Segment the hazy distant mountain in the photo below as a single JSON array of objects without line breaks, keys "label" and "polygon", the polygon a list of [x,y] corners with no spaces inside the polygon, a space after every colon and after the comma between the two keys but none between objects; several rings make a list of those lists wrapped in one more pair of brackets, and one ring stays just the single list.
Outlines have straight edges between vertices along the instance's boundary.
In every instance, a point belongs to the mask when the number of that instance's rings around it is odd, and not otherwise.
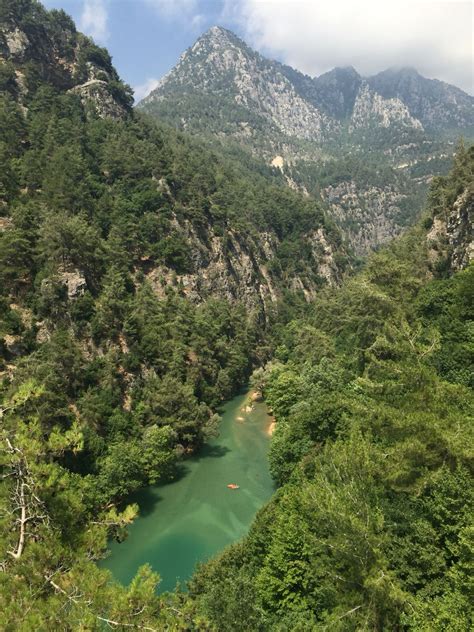
[{"label": "hazy distant mountain", "polygon": [[[442,82],[424,78],[412,69],[388,70],[365,80],[353,67],[337,68],[316,78],[312,78],[278,62],[266,59],[231,32],[221,27],[212,27],[189,49],[184,53],[176,66],[139,105],[148,111],[165,114],[184,126],[210,129],[247,135],[266,128],[284,135],[321,143],[336,139],[348,128],[350,132],[361,127],[402,128],[456,132],[470,130],[474,125],[474,99],[459,89]],[[212,111],[205,112],[204,105]]]},{"label": "hazy distant mountain", "polygon": [[415,69],[406,67],[399,69],[388,69],[370,78],[368,82],[372,89],[376,91],[385,98],[398,98],[407,106],[411,114],[419,120],[427,130],[456,130],[472,134],[474,123],[474,98],[455,86],[435,79],[428,79],[419,74]]},{"label": "hazy distant mountain", "polygon": [[365,79],[352,67],[336,68],[316,78],[312,78],[288,66],[263,57],[230,31],[220,27],[212,27],[184,52],[176,66],[162,79],[156,89],[139,103],[138,107],[180,129],[228,142],[233,140],[283,170],[290,185],[321,197],[358,252],[362,254],[394,236],[414,220],[423,202],[427,184],[432,176],[447,171],[454,149],[454,141],[461,133],[469,135],[474,131],[474,99],[454,86],[424,78],[412,69],[390,70]]}]

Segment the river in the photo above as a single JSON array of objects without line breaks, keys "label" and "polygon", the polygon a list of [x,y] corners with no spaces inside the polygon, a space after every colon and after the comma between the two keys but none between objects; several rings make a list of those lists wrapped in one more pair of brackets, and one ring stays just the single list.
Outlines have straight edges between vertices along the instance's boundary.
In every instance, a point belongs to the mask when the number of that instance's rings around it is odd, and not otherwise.
[{"label": "river", "polygon": [[[270,497],[274,489],[267,462],[271,419],[263,402],[254,403],[251,408],[248,393],[234,398],[223,407],[219,437],[211,441],[194,456],[183,462],[183,474],[177,481],[164,485],[151,486],[136,494],[130,501],[139,503],[140,515],[130,527],[128,538],[122,543],[112,542],[109,547],[112,554],[99,564],[110,570],[118,581],[125,585],[129,583],[140,566],[148,562],[161,577],[159,592],[172,590],[178,581],[185,582],[192,574],[197,562],[206,560],[245,535],[256,513]],[[235,491],[226,487],[230,482],[241,486]]]}]

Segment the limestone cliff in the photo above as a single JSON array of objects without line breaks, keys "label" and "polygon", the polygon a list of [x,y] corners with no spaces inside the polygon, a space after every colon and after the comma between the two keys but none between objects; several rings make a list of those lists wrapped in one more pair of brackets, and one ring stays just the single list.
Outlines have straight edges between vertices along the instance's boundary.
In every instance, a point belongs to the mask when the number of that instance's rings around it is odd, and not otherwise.
[{"label": "limestone cliff", "polygon": [[433,188],[431,199],[432,214],[427,220],[429,228],[427,235],[427,241],[432,262],[443,272],[454,272],[468,267],[474,260],[474,145],[467,150],[461,147],[457,154],[451,182],[444,179],[439,179]]},{"label": "limestone cliff", "polygon": [[159,296],[164,296],[168,287],[174,287],[193,302],[198,303],[212,297],[225,299],[231,303],[240,301],[250,311],[266,320],[282,299],[285,288],[302,294],[307,301],[312,300],[321,286],[338,284],[342,278],[341,256],[345,252],[323,228],[315,228],[302,237],[301,245],[307,252],[307,259],[304,264],[288,267],[282,266],[279,254],[285,245],[271,227],[264,231],[243,232],[230,228],[222,235],[217,233],[210,227],[205,233],[197,231],[190,221],[173,219],[173,228],[185,241],[190,261],[189,269],[181,273],[166,265],[157,265],[144,259],[136,271],[144,270],[146,276]]},{"label": "limestone cliff", "polygon": [[355,100],[350,120],[350,130],[364,128],[374,125],[384,128],[388,128],[392,125],[398,125],[407,126],[419,130],[423,129],[420,121],[411,115],[406,105],[398,98],[392,98],[386,99],[376,92],[371,90],[367,82],[363,81],[361,84]]},{"label": "limestone cliff", "polygon": [[368,253],[373,244],[383,245],[402,232],[403,226],[399,220],[402,206],[406,196],[394,187],[388,186],[359,186],[351,180],[323,188],[321,194],[328,206],[332,215],[336,219],[352,245],[356,254],[362,256]]},{"label": "limestone cliff", "polygon": [[457,198],[448,215],[446,225],[446,234],[448,241],[450,252],[450,260],[451,268],[455,271],[467,267],[474,259],[474,189],[468,188]]}]

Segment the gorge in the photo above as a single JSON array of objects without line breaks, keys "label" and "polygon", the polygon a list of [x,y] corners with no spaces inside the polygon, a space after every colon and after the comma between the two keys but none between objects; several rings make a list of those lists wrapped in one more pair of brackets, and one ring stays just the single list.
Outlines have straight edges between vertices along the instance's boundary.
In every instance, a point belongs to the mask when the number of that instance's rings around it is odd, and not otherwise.
[{"label": "gorge", "polygon": [[[0,627],[7,632],[137,630],[156,632],[367,632],[466,632],[473,626],[471,600],[473,487],[473,229],[474,195],[473,97],[407,68],[363,78],[352,68],[339,68],[314,79],[262,56],[225,28],[213,27],[202,35],[152,94],[138,108],[107,51],[81,32],[64,10],[46,10],[37,0],[0,0]],[[250,409],[242,389],[248,384],[265,398]],[[276,420],[270,441],[266,405]]]}]

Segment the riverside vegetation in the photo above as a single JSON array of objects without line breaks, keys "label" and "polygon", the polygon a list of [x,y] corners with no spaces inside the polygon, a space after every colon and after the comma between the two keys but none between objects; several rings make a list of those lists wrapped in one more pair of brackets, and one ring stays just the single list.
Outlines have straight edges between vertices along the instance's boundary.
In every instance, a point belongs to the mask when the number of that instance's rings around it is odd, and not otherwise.
[{"label": "riverside vegetation", "polygon": [[[226,550],[220,557],[201,568],[191,583],[191,596],[216,625],[222,630],[469,630],[473,624],[471,599],[473,490],[472,477],[474,351],[472,334],[474,267],[450,275],[442,258],[433,265],[425,228],[433,223],[430,217],[384,251],[370,257],[363,271],[336,290],[322,292],[305,316],[275,330],[275,360],[255,377],[276,416],[277,424],[270,451],[270,469],[280,488],[271,502],[260,512],[247,538]],[[435,217],[469,189],[471,214],[474,150],[458,155],[453,172],[433,185],[429,206]]]},{"label": "riverside vegetation", "polygon": [[[0,317],[1,423],[0,608],[4,630],[128,630],[353,630],[468,630],[472,489],[472,268],[466,266],[467,239],[459,224],[472,207],[474,150],[460,146],[451,175],[434,180],[425,221],[369,260],[363,270],[337,287],[350,260],[339,232],[316,202],[287,189],[282,175],[248,157],[238,162],[132,112],[129,89],[119,79],[106,52],[79,33],[63,11],[46,11],[34,0],[1,1],[0,122]],[[218,429],[217,406],[237,391],[258,365],[252,379],[276,414],[277,425],[270,452],[270,468],[279,490],[258,515],[247,537],[198,570],[185,593],[155,594],[159,578],[145,565],[127,588],[112,582],[110,574],[97,566],[111,537],[122,539],[138,508],[125,502],[129,494],[144,485],[173,478],[179,459],[196,449]],[[234,271],[233,287],[217,282],[238,247],[249,267]],[[211,263],[215,276],[198,297],[188,289]],[[450,239],[448,213],[457,212],[456,236]]]}]

